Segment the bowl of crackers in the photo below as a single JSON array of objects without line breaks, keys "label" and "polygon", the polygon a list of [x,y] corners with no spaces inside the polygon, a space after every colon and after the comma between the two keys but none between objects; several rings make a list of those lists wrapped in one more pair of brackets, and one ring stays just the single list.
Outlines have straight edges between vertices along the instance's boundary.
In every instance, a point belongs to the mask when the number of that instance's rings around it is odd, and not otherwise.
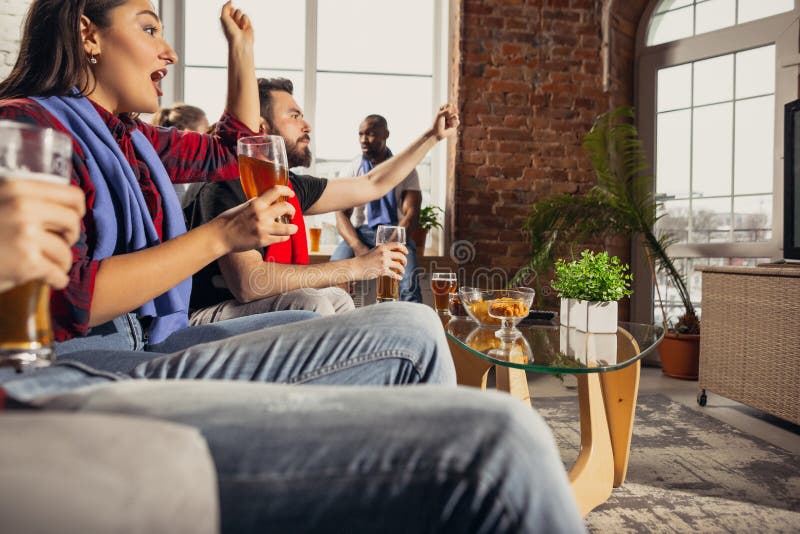
[{"label": "bowl of crackers", "polygon": [[515,324],[528,315],[530,311],[534,295],[534,289],[522,287],[507,289],[498,289],[494,290],[469,287],[461,287],[459,293],[464,309],[471,318],[482,326],[494,328],[500,327],[504,319],[509,320]]}]

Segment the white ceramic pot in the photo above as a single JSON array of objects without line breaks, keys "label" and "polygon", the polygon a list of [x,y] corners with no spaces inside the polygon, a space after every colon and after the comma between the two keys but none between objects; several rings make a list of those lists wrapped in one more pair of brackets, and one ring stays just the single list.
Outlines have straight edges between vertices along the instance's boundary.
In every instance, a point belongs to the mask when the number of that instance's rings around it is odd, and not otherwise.
[{"label": "white ceramic pot", "polygon": [[604,334],[616,333],[617,329],[618,305],[617,301],[611,302],[600,302],[576,300],[576,305],[570,309],[569,326],[584,332]]},{"label": "white ceramic pot", "polygon": [[617,363],[617,333],[586,333],[586,354],[587,360],[598,362],[602,361],[612,365]]},{"label": "white ceramic pot", "polygon": [[560,340],[560,349],[565,355],[575,358],[585,364],[591,361],[595,362],[602,361],[608,364],[615,364],[617,357],[617,334],[604,333],[602,334],[584,332],[577,329],[561,326],[559,334]]},{"label": "white ceramic pot", "polygon": [[574,304],[575,300],[567,298],[560,298],[560,307],[559,320],[561,326],[570,327],[570,309]]}]

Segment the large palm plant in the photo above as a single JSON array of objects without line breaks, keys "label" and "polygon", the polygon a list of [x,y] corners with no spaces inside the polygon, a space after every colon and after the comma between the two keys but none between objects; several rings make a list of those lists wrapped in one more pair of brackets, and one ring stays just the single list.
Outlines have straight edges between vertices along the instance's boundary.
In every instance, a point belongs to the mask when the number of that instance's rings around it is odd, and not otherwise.
[{"label": "large palm plant", "polygon": [[[589,240],[624,234],[641,241],[647,251],[654,282],[656,270],[663,272],[677,291],[684,307],[684,313],[679,319],[675,329],[687,333],[698,333],[699,323],[684,280],[666,250],[673,241],[672,235],[666,232],[655,233],[655,225],[659,218],[653,188],[653,182],[637,130],[633,123],[633,110],[627,106],[599,116],[585,137],[583,145],[587,149],[596,174],[597,184],[584,196],[564,194],[554,195],[533,204],[523,228],[530,240],[532,254],[528,263],[516,275],[513,284],[533,273],[548,272],[552,267],[556,255],[565,252],[563,248]],[[659,293],[658,299],[663,311],[663,303]]]}]

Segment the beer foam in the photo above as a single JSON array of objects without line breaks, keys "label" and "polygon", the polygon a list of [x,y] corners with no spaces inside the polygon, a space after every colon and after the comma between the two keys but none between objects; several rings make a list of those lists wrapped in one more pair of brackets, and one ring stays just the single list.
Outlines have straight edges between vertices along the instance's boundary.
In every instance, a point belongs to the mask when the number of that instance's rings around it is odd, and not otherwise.
[{"label": "beer foam", "polygon": [[5,180],[11,180],[15,179],[20,180],[35,180],[49,183],[64,184],[69,184],[70,180],[69,178],[49,173],[37,172],[32,172],[25,169],[11,169],[4,167],[0,167],[0,179]]}]

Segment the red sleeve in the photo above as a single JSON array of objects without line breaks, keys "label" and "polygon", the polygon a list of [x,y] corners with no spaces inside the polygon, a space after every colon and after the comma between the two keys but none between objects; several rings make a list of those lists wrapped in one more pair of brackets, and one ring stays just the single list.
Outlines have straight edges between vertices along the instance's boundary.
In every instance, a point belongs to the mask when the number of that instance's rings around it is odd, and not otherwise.
[{"label": "red sleeve", "polygon": [[146,135],[157,151],[173,183],[184,183],[214,181],[223,181],[238,178],[239,174],[236,153],[236,142],[241,137],[257,135],[232,114],[225,112],[217,125],[215,134],[211,135],[177,130],[176,128],[162,128],[139,121],[137,127]]},{"label": "red sleeve", "polygon": [[[99,261],[90,260],[95,243],[95,227],[91,209],[95,196],[95,190],[90,180],[82,151],[77,143],[73,140],[73,153],[72,157],[73,169],[71,182],[82,189],[86,195],[87,212],[81,223],[79,240],[72,247],[73,263],[69,273],[70,281],[66,289],[51,292],[51,313],[56,340],[61,341],[89,334],[89,315]],[[52,128],[69,135],[65,127],[36,102],[26,99],[0,101],[0,118]]]}]

